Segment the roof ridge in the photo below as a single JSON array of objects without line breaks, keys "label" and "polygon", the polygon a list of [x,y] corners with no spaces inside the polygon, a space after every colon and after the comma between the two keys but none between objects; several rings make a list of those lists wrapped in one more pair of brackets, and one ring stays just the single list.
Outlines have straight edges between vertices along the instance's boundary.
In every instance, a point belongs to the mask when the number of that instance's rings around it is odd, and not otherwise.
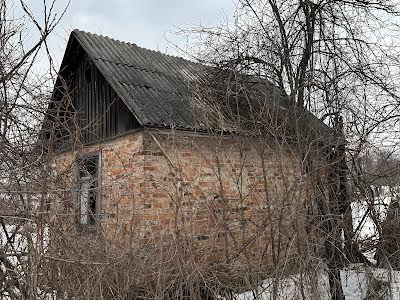
[{"label": "roof ridge", "polygon": [[164,53],[158,50],[156,50],[140,46],[137,44],[133,42],[126,41],[118,39],[116,39],[107,35],[105,35],[89,32],[82,30],[76,28],[76,29],[73,30],[74,33],[79,34],[86,34],[95,36],[111,40],[115,42],[126,44],[131,46],[135,46],[142,50],[149,51],[155,53],[161,54],[161,55],[186,61],[186,62],[198,65],[203,65],[202,63],[185,58],[181,56]]}]

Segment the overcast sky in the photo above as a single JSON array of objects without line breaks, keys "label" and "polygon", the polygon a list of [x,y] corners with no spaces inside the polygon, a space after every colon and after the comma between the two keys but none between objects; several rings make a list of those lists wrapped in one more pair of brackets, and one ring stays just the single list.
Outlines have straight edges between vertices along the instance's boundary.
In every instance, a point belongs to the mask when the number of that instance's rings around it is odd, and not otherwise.
[{"label": "overcast sky", "polygon": [[[232,15],[234,8],[233,0],[71,0],[69,7],[56,32],[51,38],[50,43],[51,49],[57,61],[61,60],[66,44],[66,39],[70,31],[75,28],[112,37],[118,39],[135,43],[140,46],[173,54],[177,53],[167,42],[165,37],[171,37],[169,31],[192,24],[216,24],[227,16]],[[28,3],[36,14],[40,14],[39,10],[42,6],[42,0],[29,0]],[[68,1],[66,0],[57,0],[59,11]]]}]

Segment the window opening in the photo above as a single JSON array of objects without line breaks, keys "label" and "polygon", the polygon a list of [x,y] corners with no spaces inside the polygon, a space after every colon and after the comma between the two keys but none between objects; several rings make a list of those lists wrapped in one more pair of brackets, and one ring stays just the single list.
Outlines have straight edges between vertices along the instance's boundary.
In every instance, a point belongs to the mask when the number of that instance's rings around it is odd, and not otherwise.
[{"label": "window opening", "polygon": [[83,225],[95,225],[99,218],[100,212],[100,192],[99,194],[100,186],[99,178],[100,170],[100,164],[99,166],[100,159],[98,154],[93,155],[82,157],[78,160],[79,164],[79,184],[78,199],[79,219],[79,223]]}]

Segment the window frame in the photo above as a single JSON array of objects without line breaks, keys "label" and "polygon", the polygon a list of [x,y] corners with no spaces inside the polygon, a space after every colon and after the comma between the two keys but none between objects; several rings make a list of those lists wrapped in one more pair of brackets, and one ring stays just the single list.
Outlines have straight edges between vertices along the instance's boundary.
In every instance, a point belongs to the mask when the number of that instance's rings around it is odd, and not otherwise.
[{"label": "window frame", "polygon": [[[83,154],[78,154],[75,159],[76,165],[76,186],[75,201],[76,223],[80,228],[95,229],[100,222],[102,218],[102,203],[101,198],[102,184],[102,180],[101,176],[102,172],[102,162],[101,151],[92,152]],[[90,177],[86,177],[81,175],[81,171],[86,162],[94,158],[97,160],[96,169],[96,178],[91,181],[96,181],[96,186],[91,189],[96,191],[95,206],[95,210],[93,216],[93,223],[88,220],[86,222],[82,222],[82,210],[81,199],[83,193],[86,193],[88,198],[90,193],[91,188],[86,189],[82,189],[82,185],[90,184]]]}]

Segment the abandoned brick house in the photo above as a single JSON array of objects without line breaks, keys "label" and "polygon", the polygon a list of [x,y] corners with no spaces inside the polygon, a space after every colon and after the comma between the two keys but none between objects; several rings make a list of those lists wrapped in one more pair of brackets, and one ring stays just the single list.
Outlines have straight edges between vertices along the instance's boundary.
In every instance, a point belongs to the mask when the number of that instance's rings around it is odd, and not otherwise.
[{"label": "abandoned brick house", "polygon": [[[243,252],[243,245],[251,245],[251,255],[255,257],[271,257],[274,251],[283,257],[296,251],[292,238],[307,230],[307,215],[312,214],[315,189],[297,147],[303,140],[284,137],[289,131],[288,119],[294,118],[282,104],[282,92],[270,84],[257,90],[257,108],[247,109],[245,119],[230,105],[224,106],[202,99],[215,94],[201,86],[212,84],[203,72],[202,65],[177,57],[167,55],[106,37],[75,30],[70,36],[47,118],[47,140],[53,152],[54,181],[65,190],[72,191],[52,209],[71,212],[64,222],[80,228],[96,230],[109,239],[125,245],[157,243],[161,239],[176,239],[180,234],[207,248],[225,244],[232,255]],[[316,145],[323,143],[320,131],[329,130],[309,113],[307,129]],[[274,124],[273,132],[258,134],[251,125],[267,119],[269,125]],[[216,93],[224,103],[226,88]],[[211,257],[215,251],[206,251]],[[248,124],[240,129],[239,123]],[[308,152],[314,155],[313,150],[309,147]]]}]

